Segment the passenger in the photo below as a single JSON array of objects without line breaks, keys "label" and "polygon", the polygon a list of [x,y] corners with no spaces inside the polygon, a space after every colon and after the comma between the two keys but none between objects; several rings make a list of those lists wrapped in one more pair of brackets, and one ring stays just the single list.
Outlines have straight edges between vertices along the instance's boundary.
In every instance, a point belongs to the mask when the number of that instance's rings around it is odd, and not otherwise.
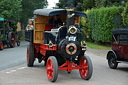
[{"label": "passenger", "polygon": [[34,21],[30,20],[29,19],[28,24],[26,28],[26,31],[30,30],[34,30],[33,22]]},{"label": "passenger", "polygon": [[63,25],[63,23],[59,17],[59,15],[55,15],[54,17],[49,20],[48,24],[55,26],[53,27],[58,27],[58,25]]}]

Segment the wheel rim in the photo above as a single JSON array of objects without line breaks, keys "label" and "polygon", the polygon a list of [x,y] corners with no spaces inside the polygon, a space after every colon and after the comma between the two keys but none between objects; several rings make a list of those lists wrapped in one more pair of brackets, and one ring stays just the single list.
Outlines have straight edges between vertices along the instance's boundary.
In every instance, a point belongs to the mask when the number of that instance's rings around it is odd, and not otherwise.
[{"label": "wheel rim", "polygon": [[81,58],[79,66],[80,64],[81,67],[85,67],[84,68],[79,70],[80,72],[80,74],[82,78],[86,78],[88,74],[88,63],[86,59],[85,58]]},{"label": "wheel rim", "polygon": [[112,57],[114,56],[112,56],[109,62],[109,63],[112,68],[115,64],[115,59]]},{"label": "wheel rim", "polygon": [[17,45],[20,45],[20,41],[19,38],[17,43],[19,44]]},{"label": "wheel rim", "polygon": [[12,32],[11,37],[11,43],[14,48],[15,46],[15,36]]},{"label": "wheel rim", "polygon": [[1,48],[2,50],[4,46],[2,45],[4,44],[1,44]]},{"label": "wheel rim", "polygon": [[29,48],[27,48],[27,62],[29,62]]},{"label": "wheel rim", "polygon": [[51,80],[53,77],[53,64],[51,59],[48,59],[47,64],[47,68],[46,66],[47,70],[47,75],[49,80]]}]

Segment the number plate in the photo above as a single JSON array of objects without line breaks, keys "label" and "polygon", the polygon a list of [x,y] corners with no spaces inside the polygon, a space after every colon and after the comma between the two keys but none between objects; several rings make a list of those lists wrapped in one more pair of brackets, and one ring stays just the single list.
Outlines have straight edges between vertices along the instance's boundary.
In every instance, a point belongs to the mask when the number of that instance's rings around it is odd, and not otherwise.
[{"label": "number plate", "polygon": [[82,46],[82,50],[85,50],[86,52],[87,49],[85,45],[83,48]]},{"label": "number plate", "polygon": [[69,41],[75,41],[76,39],[76,37],[69,37]]}]

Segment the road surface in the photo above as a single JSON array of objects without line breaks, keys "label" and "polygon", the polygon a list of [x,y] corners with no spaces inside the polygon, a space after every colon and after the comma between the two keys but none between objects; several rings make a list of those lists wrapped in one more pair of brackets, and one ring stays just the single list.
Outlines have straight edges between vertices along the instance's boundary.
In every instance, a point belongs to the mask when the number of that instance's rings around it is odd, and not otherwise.
[{"label": "road surface", "polygon": [[20,47],[16,46],[15,48],[7,48],[5,47],[3,51],[0,51],[0,71],[5,69],[20,65],[26,63],[26,47],[28,43],[24,41],[23,42],[22,40],[21,45]]},{"label": "road surface", "polygon": [[94,55],[96,54],[89,51],[86,52],[86,55],[90,56],[91,59],[93,63],[93,75],[91,79],[87,81],[82,79],[81,78],[78,70],[73,70],[71,74],[69,74],[65,71],[59,71],[59,73],[57,81],[54,83],[49,82],[47,78],[46,72],[46,68],[43,64],[43,62],[40,64],[37,63],[37,59],[33,68],[32,66],[31,68],[26,66],[26,48],[28,43],[24,42],[22,42],[20,47],[18,47],[10,49],[4,49],[4,50],[0,52],[0,70],[1,68],[0,75],[0,85],[128,85],[128,64],[122,64],[124,63],[119,64],[118,68],[114,70],[109,68],[107,64],[107,60],[105,58],[105,53],[104,56],[98,55]]}]

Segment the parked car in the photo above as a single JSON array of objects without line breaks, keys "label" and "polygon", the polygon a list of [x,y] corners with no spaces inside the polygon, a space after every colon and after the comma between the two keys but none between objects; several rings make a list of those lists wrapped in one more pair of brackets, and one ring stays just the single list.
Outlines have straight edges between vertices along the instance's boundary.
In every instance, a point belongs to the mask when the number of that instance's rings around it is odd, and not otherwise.
[{"label": "parked car", "polygon": [[115,69],[117,68],[118,64],[119,63],[124,62],[128,62],[128,29],[115,29],[117,30],[112,30],[112,50],[109,51],[107,55],[108,64],[110,68]]},{"label": "parked car", "polygon": [[[84,54],[86,50],[86,44],[82,42],[80,28],[78,28],[80,16],[85,17],[87,17],[88,16],[84,13],[78,11],[74,11],[74,9],[72,8],[68,8],[66,9],[38,9],[34,11],[34,18],[35,16],[34,23],[34,30],[32,30],[26,31],[26,33],[25,37],[26,41],[29,41],[29,44],[27,48],[27,65],[30,67],[32,67],[34,63],[35,59],[39,59],[38,60],[40,64],[42,60],[44,61],[46,65],[47,75],[48,79],[52,82],[55,82],[58,76],[58,70],[66,70],[69,74],[72,70],[77,69],[78,69],[82,78],[83,79],[88,80],[91,78],[93,70],[91,59],[86,55]],[[56,24],[50,24],[52,23],[52,19],[56,19],[57,17],[58,21],[59,22],[55,25]],[[74,20],[76,20],[77,28],[74,24]]]},{"label": "parked car", "polygon": [[0,50],[3,50],[5,44],[6,45],[8,46],[6,47],[11,47],[11,48],[15,47],[16,42],[18,47],[19,45],[20,47],[20,37],[16,35],[18,34],[15,32],[14,33],[14,29],[12,25],[12,23],[15,21],[11,20],[5,20],[5,19],[0,17]]}]

